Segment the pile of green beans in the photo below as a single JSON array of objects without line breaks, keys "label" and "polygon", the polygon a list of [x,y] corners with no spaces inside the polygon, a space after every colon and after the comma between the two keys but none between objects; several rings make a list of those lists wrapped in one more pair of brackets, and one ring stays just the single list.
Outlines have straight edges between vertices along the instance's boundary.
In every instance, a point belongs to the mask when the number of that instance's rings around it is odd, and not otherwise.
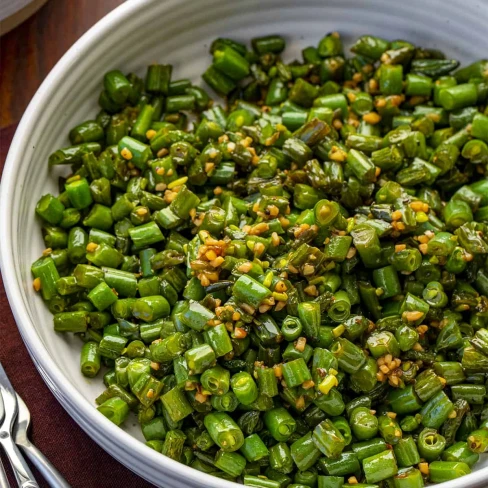
[{"label": "pile of green beans", "polygon": [[116,70],[104,75],[98,115],[69,131],[70,144],[49,156],[49,166],[71,165],[70,175],[59,179],[60,195],[45,194],[37,204],[46,250],[32,266],[33,285],[54,315],[55,332],[72,332],[82,340],[80,370],[88,379],[102,374],[105,389],[96,400],[100,412],[119,426],[134,412],[149,447],[195,469],[257,488],[416,488],[466,475],[488,447],[488,144],[488,59],[463,67],[437,50],[419,48],[405,41],[362,36],[351,46],[352,56],[346,59],[340,35],[330,32],[315,46],[303,48],[303,59],[287,63],[281,57],[286,42],[277,34],[251,40],[252,48],[231,39],[217,39],[211,46],[213,61],[202,77],[215,93],[225,98],[225,106],[214,103],[207,91],[187,80],[172,80],[172,65],[149,65],[145,79]]}]

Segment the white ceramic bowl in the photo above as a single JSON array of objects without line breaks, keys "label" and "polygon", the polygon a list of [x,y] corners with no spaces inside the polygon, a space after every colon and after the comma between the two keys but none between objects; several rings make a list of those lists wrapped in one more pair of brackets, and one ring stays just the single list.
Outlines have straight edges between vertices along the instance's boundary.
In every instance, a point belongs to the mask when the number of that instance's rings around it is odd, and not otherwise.
[{"label": "white ceramic bowl", "polygon": [[[97,111],[97,100],[104,72],[115,68],[144,74],[146,65],[156,61],[173,64],[175,78],[191,78],[195,83],[210,61],[207,48],[215,37],[224,35],[245,41],[256,35],[279,33],[288,39],[287,57],[294,59],[306,45],[315,45],[326,32],[340,30],[347,42],[364,33],[372,33],[392,39],[403,38],[424,46],[441,48],[449,55],[467,62],[487,56],[488,0],[479,0],[462,3],[458,0],[300,0],[201,0],[197,2],[178,0],[131,0],[110,13],[82,37],[59,62],[46,79],[29,105],[14,138],[3,174],[0,204],[0,253],[3,277],[9,300],[21,334],[38,369],[55,396],[69,413],[92,438],[119,461],[144,478],[164,488],[199,487],[229,488],[237,485],[195,471],[157,453],[135,439],[141,436],[135,424],[123,432],[94,409],[94,399],[103,388],[100,380],[89,381],[79,374],[79,342],[67,335],[56,335],[52,329],[52,317],[40,298],[32,291],[30,265],[40,254],[43,248],[39,225],[35,218],[34,207],[39,197],[48,191],[56,192],[56,171],[48,171],[47,158],[53,150],[68,144],[67,131],[78,122],[94,116]],[[488,486],[488,467],[485,459],[474,473],[459,480],[443,484],[442,488]]]}]

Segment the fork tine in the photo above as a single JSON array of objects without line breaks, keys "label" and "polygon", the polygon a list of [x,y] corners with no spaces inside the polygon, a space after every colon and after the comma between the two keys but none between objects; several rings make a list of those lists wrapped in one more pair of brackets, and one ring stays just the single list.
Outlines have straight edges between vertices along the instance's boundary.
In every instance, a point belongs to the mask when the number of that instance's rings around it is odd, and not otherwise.
[{"label": "fork tine", "polygon": [[0,487],[5,488],[10,488],[10,484],[9,484],[3,463],[2,463],[0,459]]},{"label": "fork tine", "polygon": [[7,429],[10,433],[12,432],[13,424],[17,414],[18,409],[17,400],[16,394],[9,380],[3,367],[0,362],[0,393],[3,401],[4,411],[4,417],[1,426]]},{"label": "fork tine", "polygon": [[32,443],[28,437],[28,431],[31,419],[29,409],[21,397],[17,393],[18,411],[17,421],[15,427],[15,443],[21,448],[23,452],[39,471],[44,478],[52,488],[71,488],[67,482],[59,472],[36,446]]},{"label": "fork tine", "polygon": [[2,424],[0,426],[3,435],[0,438],[0,442],[11,464],[17,484],[22,487],[39,488],[39,486],[29,467],[13,440],[12,435],[15,420],[17,416],[18,406],[16,393],[11,384],[2,365],[0,364],[0,392],[3,402],[5,414]]},{"label": "fork tine", "polygon": [[[10,485],[8,481],[4,465],[0,458],[0,487],[4,488],[10,488]],[[4,405],[1,393],[0,395],[0,426],[2,423],[4,418],[5,412]]]},{"label": "fork tine", "polygon": [[17,417],[13,431],[13,436],[17,445],[25,444],[28,439],[28,431],[30,426],[31,418],[30,412],[27,406],[21,397],[17,393],[18,412]]},{"label": "fork tine", "polygon": [[0,396],[0,425],[2,425],[4,417],[5,412],[3,400],[1,393]]}]

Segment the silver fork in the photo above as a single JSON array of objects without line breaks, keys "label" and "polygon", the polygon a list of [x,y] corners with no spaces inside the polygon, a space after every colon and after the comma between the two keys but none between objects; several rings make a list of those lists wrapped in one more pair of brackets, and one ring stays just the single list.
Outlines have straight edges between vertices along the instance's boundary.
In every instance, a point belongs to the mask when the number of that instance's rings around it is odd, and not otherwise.
[{"label": "silver fork", "polygon": [[15,428],[15,443],[21,448],[24,453],[40,472],[44,478],[52,488],[71,488],[70,486],[59,472],[36,446],[29,441],[28,432],[31,420],[30,413],[27,406],[17,393],[18,412],[17,421]]},{"label": "silver fork", "polygon": [[24,459],[12,438],[12,432],[15,420],[18,410],[16,394],[0,362],[0,393],[2,397],[4,408],[4,415],[0,425],[0,441],[9,459],[19,488],[40,488],[29,467]]},{"label": "silver fork", "polygon": [[[0,459],[0,487],[3,488],[10,488],[10,484],[9,484],[3,463],[2,463]],[[4,414],[4,408],[3,401],[0,394],[0,422],[3,418]]]}]

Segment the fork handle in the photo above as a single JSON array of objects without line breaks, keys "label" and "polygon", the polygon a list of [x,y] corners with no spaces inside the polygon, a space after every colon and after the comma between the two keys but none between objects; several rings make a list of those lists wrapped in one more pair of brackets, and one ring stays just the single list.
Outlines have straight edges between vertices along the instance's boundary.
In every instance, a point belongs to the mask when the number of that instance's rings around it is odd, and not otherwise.
[{"label": "fork handle", "polygon": [[51,488],[72,488],[55,467],[51,463],[43,453],[33,444],[28,440],[20,444],[18,444],[24,453],[40,472],[43,477],[48,483]]},{"label": "fork handle", "polygon": [[23,457],[9,434],[4,431],[0,435],[0,442],[2,445],[10,462],[19,488],[40,488],[34,477],[27,463]]}]

